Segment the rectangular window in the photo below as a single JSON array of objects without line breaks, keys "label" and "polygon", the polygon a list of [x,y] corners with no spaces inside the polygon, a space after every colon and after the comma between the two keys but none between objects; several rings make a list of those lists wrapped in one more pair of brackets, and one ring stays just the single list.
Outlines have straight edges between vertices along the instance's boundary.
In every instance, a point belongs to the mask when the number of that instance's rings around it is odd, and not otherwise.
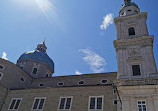
[{"label": "rectangular window", "polygon": [[90,109],[95,109],[95,98],[91,98],[90,101]]},{"label": "rectangular window", "polygon": [[118,100],[113,100],[113,104],[116,105]]},{"label": "rectangular window", "polygon": [[141,75],[140,70],[140,66],[138,65],[132,65],[133,75],[133,76],[137,76]]},{"label": "rectangular window", "polygon": [[72,99],[74,97],[70,96],[72,97],[61,97],[60,100],[59,105],[59,109],[64,109],[68,110],[71,109]]},{"label": "rectangular window", "polygon": [[33,72],[31,73],[36,74],[37,74],[37,68],[33,68]]},{"label": "rectangular window", "polygon": [[138,100],[137,103],[138,111],[147,111],[146,105],[146,101],[142,100]]},{"label": "rectangular window", "polygon": [[43,110],[44,105],[46,98],[47,97],[37,97],[34,99],[34,103],[32,109],[35,110]]},{"label": "rectangular window", "polygon": [[11,111],[11,109],[14,110],[18,110],[19,107],[21,102],[22,98],[12,98],[9,108]]},{"label": "rectangular window", "polygon": [[116,92],[116,89],[113,89],[113,94],[117,93]]},{"label": "rectangular window", "polygon": [[103,108],[103,96],[90,96],[89,99],[89,109],[92,110],[102,110]]}]

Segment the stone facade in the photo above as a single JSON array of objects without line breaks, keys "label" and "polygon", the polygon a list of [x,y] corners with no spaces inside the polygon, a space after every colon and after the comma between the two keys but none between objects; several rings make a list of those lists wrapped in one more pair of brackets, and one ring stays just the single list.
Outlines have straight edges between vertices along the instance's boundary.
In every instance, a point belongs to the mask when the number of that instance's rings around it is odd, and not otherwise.
[{"label": "stone facade", "polygon": [[[4,74],[3,75],[3,76],[0,81],[0,85],[5,88],[10,89],[25,88],[29,88],[31,84],[32,80],[32,77],[31,77],[25,72],[20,68],[18,67],[14,64],[6,60],[0,59],[0,65],[2,65],[4,69],[0,70],[0,73]],[[23,80],[25,81],[21,81],[21,78],[25,79]]]},{"label": "stone facade", "polygon": [[158,109],[158,103],[157,99],[158,95],[158,74],[155,62],[153,51],[153,46],[154,36],[148,34],[147,23],[146,25],[147,16],[147,12],[140,12],[140,10],[137,5],[136,5],[129,0],[129,1],[125,0],[125,4],[124,5],[123,10],[120,11],[120,17],[115,18],[115,23],[117,31],[117,40],[114,41],[114,46],[116,50],[117,54],[117,66],[118,64],[117,80],[114,80],[114,83],[117,89],[119,95],[120,103],[119,103],[121,107],[122,111],[157,111]]},{"label": "stone facade", "polygon": [[54,63],[49,57],[46,53],[47,48],[44,42],[38,45],[34,51],[29,51],[23,54],[18,60],[16,65],[6,60],[0,59],[0,111],[62,111],[129,111],[158,111],[158,75],[155,62],[153,51],[153,46],[154,36],[148,34],[148,31],[146,23],[147,17],[147,12],[141,12],[137,5],[129,0],[125,0],[125,2],[121,9],[119,13],[119,17],[115,18],[115,23],[117,31],[117,40],[114,41],[114,46],[116,50],[117,54],[117,58],[118,72],[104,73],[93,74],[75,75],[68,76],[52,77],[52,75],[54,72]]},{"label": "stone facade", "polygon": [[[57,84],[62,83],[63,83],[62,87],[69,87],[84,86],[94,86],[99,85],[97,86],[103,85],[102,80],[107,80],[106,84],[105,85],[112,85],[113,83],[113,81],[116,77],[117,73],[113,72],[115,73],[108,73],[92,74],[76,75],[68,76],[64,76],[49,78],[34,79],[31,85],[32,88],[40,88],[39,84],[43,84],[45,85],[41,87],[57,87],[61,86]],[[79,85],[80,80],[81,81],[84,81],[84,84],[83,85]]]},{"label": "stone facade", "polygon": [[[141,36],[141,37],[129,39],[125,39],[119,40],[114,41],[115,46],[117,53],[118,72],[118,78],[126,79],[139,78],[144,78],[148,77],[152,74],[156,74],[157,72],[156,64],[155,61],[153,51],[153,41],[154,37],[152,36]],[[138,77],[139,76],[135,77],[132,74],[132,65],[136,65],[134,64],[140,65],[140,70],[142,75]]]},{"label": "stone facade", "polygon": [[[47,64],[37,61],[33,60],[24,60],[20,61],[17,61],[17,66],[22,67],[23,70],[25,71],[31,76],[35,78],[41,78],[48,77],[52,77],[52,74],[53,72]],[[34,68],[37,68],[38,69],[37,74],[34,74],[32,73]]]},{"label": "stone facade", "polygon": [[[33,78],[22,69],[14,64],[8,61],[1,59],[0,60],[0,65],[4,66],[4,70],[0,70],[0,73],[4,74],[0,81],[0,90],[1,88],[0,93],[1,97],[0,100],[0,110],[2,111],[6,111],[10,110],[9,108],[13,99],[19,98],[22,100],[21,101],[17,110],[11,110],[16,111],[38,111],[32,109],[34,102],[34,98],[40,98],[42,97],[46,98],[45,103],[43,107],[43,111],[58,111],[59,106],[61,97],[70,97],[74,98],[72,100],[71,111],[92,111],[89,108],[90,100],[88,99],[92,96],[97,97],[103,97],[103,106],[102,111],[115,111],[117,110],[117,106],[118,105],[114,104],[114,100],[117,100],[117,96],[116,91],[114,94],[114,87],[113,82],[116,78],[117,74],[116,72],[110,73],[87,74],[83,75],[62,76],[58,77],[40,78]],[[20,80],[22,76],[26,80],[22,81]],[[85,83],[81,84],[78,83],[82,81]],[[62,85],[58,84],[60,83],[64,83]]]},{"label": "stone facade", "polygon": [[138,86],[127,86],[121,87],[123,86],[118,87],[119,92],[121,97],[122,103],[122,111],[137,111],[137,110],[139,111],[138,108],[137,102],[141,100],[146,101],[146,111],[157,111],[158,107],[158,85],[142,85]]},{"label": "stone facade", "polygon": [[[116,26],[117,32],[117,40],[124,39],[129,39],[134,37],[138,37],[148,35],[148,31],[146,22],[147,18],[147,12],[143,12],[133,15],[123,16],[115,18],[114,21]],[[135,35],[133,35],[129,36],[128,31],[128,30],[130,27],[134,27],[135,31]]]},{"label": "stone facade", "polygon": [[46,88],[38,89],[40,88],[35,89],[31,89],[15,90],[10,90],[8,95],[6,99],[5,105],[3,106],[2,111],[8,111],[8,108],[13,97],[14,98],[22,98],[22,100],[18,111],[31,111],[32,109],[33,104],[35,96],[36,97],[46,97],[45,105],[44,106],[43,111],[58,111],[59,109],[58,110],[60,99],[60,97],[64,97],[71,96],[73,97],[71,109],[71,111],[88,111],[89,100],[89,96],[103,96],[103,111],[116,111],[116,105],[113,104],[113,100],[116,99],[116,95],[114,94],[113,93],[113,87],[109,86],[84,86],[81,87],[70,87]]},{"label": "stone facade", "polygon": [[2,109],[4,102],[8,94],[8,89],[0,86],[0,111]]},{"label": "stone facade", "polygon": [[[116,50],[117,54],[118,74],[118,79],[128,79],[141,78],[145,78],[150,76],[150,74],[154,74],[157,73],[156,65],[153,52],[153,43],[154,37],[153,35],[149,35],[148,33],[147,24],[146,26],[147,13],[145,12],[132,13],[133,9],[134,6],[128,6],[130,7],[126,7],[122,10],[129,10],[131,13],[125,16],[122,16],[115,18],[115,23],[117,31],[117,40],[114,41],[114,46]],[[132,65],[139,65],[141,74],[140,76],[136,76],[134,77],[132,73]],[[130,28],[134,29],[133,30],[133,34],[131,36],[130,33]],[[137,10],[139,10],[136,6]]]}]

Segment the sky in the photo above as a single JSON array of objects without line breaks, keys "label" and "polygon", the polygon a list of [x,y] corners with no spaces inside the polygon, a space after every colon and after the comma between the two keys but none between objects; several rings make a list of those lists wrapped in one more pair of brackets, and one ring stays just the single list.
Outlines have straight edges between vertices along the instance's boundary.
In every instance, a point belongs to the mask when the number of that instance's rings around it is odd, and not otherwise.
[{"label": "sky", "polygon": [[[52,75],[54,76],[76,75],[93,73],[112,72],[117,72],[117,65],[116,52],[113,45],[113,41],[117,39],[116,34],[116,29],[112,19],[119,16],[119,11],[125,0],[0,0],[0,39],[1,37],[0,46],[0,56],[5,59],[7,59],[15,64],[19,57],[25,52],[34,50],[40,42],[41,44],[46,37],[47,54],[54,61],[55,65],[55,73]],[[147,22],[149,34],[155,36],[154,45],[154,53],[157,66],[158,66],[158,24],[157,19],[158,17],[157,8],[158,1],[154,0],[131,0],[138,5],[142,12],[148,12],[148,18]]]}]

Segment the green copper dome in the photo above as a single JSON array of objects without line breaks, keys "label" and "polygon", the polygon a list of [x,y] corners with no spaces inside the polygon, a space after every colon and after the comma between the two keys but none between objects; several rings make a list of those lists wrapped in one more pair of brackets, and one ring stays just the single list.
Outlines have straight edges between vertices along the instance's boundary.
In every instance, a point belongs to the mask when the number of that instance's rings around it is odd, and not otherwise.
[{"label": "green copper dome", "polygon": [[130,1],[132,0],[125,0],[125,1],[120,10],[121,11],[126,7],[130,6],[134,6],[138,8],[139,8],[138,5],[133,2]]}]

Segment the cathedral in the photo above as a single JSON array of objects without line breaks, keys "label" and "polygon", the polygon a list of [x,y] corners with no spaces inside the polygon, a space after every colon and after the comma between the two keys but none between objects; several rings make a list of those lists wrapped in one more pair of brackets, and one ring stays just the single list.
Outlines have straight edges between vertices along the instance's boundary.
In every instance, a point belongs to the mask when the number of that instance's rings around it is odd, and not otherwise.
[{"label": "cathedral", "polygon": [[90,74],[52,77],[54,70],[54,63],[52,59],[48,56],[46,52],[47,48],[45,42],[38,44],[36,50],[26,52],[21,55],[15,64],[9,61],[0,58],[0,111],[158,111],[158,74],[154,57],[153,51],[153,47],[154,35],[149,35],[146,22],[147,18],[147,12],[140,12],[139,6],[130,0],[124,0],[124,3],[121,8],[119,12],[119,17],[115,18],[114,20],[117,31],[117,39],[113,42],[116,50],[117,58],[117,72],[104,73]]}]

